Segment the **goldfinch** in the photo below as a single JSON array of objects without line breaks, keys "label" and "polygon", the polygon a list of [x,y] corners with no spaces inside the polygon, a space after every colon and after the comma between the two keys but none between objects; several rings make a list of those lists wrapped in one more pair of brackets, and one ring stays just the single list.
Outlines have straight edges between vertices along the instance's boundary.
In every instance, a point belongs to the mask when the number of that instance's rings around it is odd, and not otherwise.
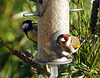
[{"label": "goldfinch", "polygon": [[[71,36],[67,34],[64,34],[60,35],[57,39],[57,45],[59,45],[63,51],[68,52],[70,54],[68,55],[67,56],[68,59],[71,55],[72,54],[76,52],[77,50],[78,52],[78,50],[82,44],[88,42],[87,40],[83,38],[79,38],[75,36]],[[64,54],[63,53],[63,55],[64,55]]]},{"label": "goldfinch", "polygon": [[21,27],[28,38],[29,39],[32,41],[37,43],[37,25],[36,24],[38,23],[33,23],[32,20],[27,20],[23,22]]}]

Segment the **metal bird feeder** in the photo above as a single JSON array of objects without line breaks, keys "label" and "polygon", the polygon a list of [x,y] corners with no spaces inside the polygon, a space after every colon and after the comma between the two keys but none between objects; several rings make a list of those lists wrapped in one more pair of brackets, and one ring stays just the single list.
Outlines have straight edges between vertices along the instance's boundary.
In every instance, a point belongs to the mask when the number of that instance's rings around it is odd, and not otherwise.
[{"label": "metal bird feeder", "polygon": [[[50,65],[51,73],[51,74],[50,78],[57,78],[58,74],[58,70],[57,66],[61,64],[66,64],[72,62],[72,58],[67,59],[67,58],[62,56],[62,52],[63,52],[61,48],[57,45],[56,41],[59,35],[64,34],[69,34],[69,12],[78,11],[83,9],[77,9],[69,10],[69,0],[37,0],[37,11],[36,13],[24,14],[24,16],[30,16],[34,15],[38,16],[38,58],[35,62],[37,63],[46,64]],[[66,8],[65,6],[66,4]]]}]

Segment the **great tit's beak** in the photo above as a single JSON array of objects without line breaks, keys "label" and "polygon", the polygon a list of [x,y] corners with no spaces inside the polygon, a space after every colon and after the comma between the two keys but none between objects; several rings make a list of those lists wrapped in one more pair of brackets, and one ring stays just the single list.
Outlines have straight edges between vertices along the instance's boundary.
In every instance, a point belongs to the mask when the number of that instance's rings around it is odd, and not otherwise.
[{"label": "great tit's beak", "polygon": [[34,24],[38,24],[33,21],[30,23]]},{"label": "great tit's beak", "polygon": [[32,24],[36,25],[37,23],[32,22]]}]

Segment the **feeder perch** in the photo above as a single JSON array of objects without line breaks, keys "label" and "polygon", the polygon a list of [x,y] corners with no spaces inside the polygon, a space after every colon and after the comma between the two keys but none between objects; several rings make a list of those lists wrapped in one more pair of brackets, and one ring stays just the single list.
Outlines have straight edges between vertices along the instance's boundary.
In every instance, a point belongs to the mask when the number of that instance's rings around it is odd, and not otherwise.
[{"label": "feeder perch", "polygon": [[[58,76],[58,65],[62,64],[66,64],[72,62],[72,57],[71,57],[65,62],[60,63],[62,62],[56,62],[56,60],[53,62],[43,62],[39,60],[35,60],[36,63],[43,64],[48,64],[50,66],[51,74],[49,78],[57,78]],[[63,57],[63,58],[67,59],[64,57]],[[60,58],[59,60],[61,60]]]},{"label": "feeder perch", "polygon": [[70,9],[70,12],[82,11],[81,7],[80,9]]},{"label": "feeder perch", "polygon": [[36,4],[37,8],[37,12],[35,13],[33,13],[23,14],[23,16],[42,16],[42,15],[44,12],[45,11],[48,0],[37,0]]}]

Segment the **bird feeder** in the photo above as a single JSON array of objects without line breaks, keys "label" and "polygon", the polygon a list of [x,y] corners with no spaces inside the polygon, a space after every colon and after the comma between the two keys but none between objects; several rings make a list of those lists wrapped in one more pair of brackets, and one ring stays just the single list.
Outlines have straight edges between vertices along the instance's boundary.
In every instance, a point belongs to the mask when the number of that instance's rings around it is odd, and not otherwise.
[{"label": "bird feeder", "polygon": [[[38,60],[45,62],[62,62],[60,63],[65,62],[69,60],[66,58],[64,58],[61,56],[63,51],[62,50],[59,46],[58,47],[56,41],[58,36],[62,34],[69,34],[69,0],[48,0],[44,13],[43,12],[42,16],[38,17]],[[66,4],[66,8],[65,6]]]},{"label": "bird feeder", "polygon": [[57,78],[58,74],[58,70],[57,66],[61,64],[63,64],[70,63],[72,60],[72,58],[68,58],[68,59],[65,57],[61,55],[65,52],[59,47],[61,46],[58,46],[56,42],[59,35],[64,34],[69,34],[69,12],[81,11],[83,9],[71,9],[70,11],[69,6],[69,1],[71,0],[37,0],[37,12],[35,13],[24,14],[24,16],[34,16],[32,15],[38,16],[38,59],[34,61],[37,63],[46,64],[50,65],[51,73],[51,74],[50,78]]},{"label": "bird feeder", "polygon": [[[38,60],[36,61],[37,63],[48,64],[50,65],[51,73],[51,74],[50,78],[57,78],[58,74],[58,70],[57,65],[61,64],[70,63],[72,60],[72,58],[67,59],[66,57],[62,57],[62,52],[63,52],[61,48],[60,47],[59,45],[58,47],[56,41],[59,35],[64,34],[69,34],[69,0],[48,0],[47,4],[46,5],[44,13],[43,12],[42,16],[38,17]],[[47,0],[43,0],[45,1]],[[65,6],[66,4],[66,8]]]},{"label": "bird feeder", "polygon": [[63,51],[64,52],[60,47],[61,46],[58,46],[56,42],[59,35],[64,34],[69,34],[69,13],[70,11],[72,12],[77,10],[78,11],[83,9],[74,9],[70,10],[69,8],[69,1],[71,0],[37,0],[37,12],[35,13],[28,14],[24,14],[24,16],[30,16],[34,15],[38,16],[38,59],[34,62],[44,64],[49,64],[50,66],[51,71],[51,75],[50,78],[57,78],[58,74],[58,70],[57,65],[69,63],[72,61],[72,58],[68,58],[68,60],[66,57],[62,56]]}]

